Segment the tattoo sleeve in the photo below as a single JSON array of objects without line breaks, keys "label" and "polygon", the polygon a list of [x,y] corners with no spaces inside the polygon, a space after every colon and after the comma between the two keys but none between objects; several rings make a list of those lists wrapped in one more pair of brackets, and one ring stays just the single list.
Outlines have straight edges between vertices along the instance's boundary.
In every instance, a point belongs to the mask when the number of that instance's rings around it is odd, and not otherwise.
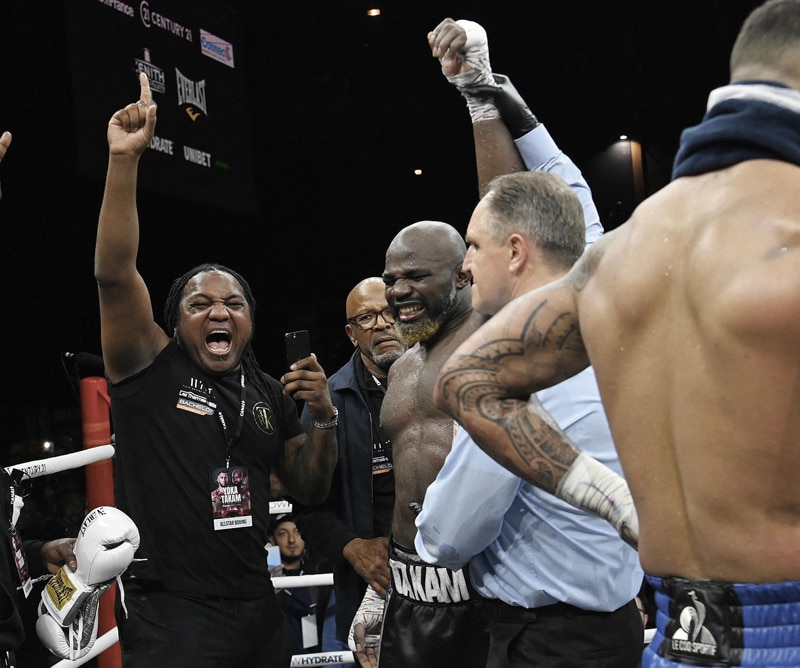
[{"label": "tattoo sleeve", "polygon": [[[527,294],[525,303],[516,306],[512,312],[501,312],[462,346],[445,366],[439,378],[438,399],[486,453],[521,477],[538,486],[552,492],[577,455],[577,450],[567,439],[533,393],[562,381],[588,365],[575,313],[558,308],[545,292]],[[468,353],[463,349],[471,343],[477,343]]]}]

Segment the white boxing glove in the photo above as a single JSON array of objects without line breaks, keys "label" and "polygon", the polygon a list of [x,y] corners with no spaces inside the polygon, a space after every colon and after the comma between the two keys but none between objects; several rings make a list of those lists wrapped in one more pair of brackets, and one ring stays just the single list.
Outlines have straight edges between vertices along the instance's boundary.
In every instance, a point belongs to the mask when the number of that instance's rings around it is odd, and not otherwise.
[{"label": "white boxing glove", "polygon": [[42,600],[38,608],[39,616],[36,626],[37,634],[45,646],[54,654],[62,658],[74,660],[83,656],[91,649],[97,634],[97,608],[100,596],[109,588],[113,580],[121,575],[131,562],[140,542],[139,533],[135,523],[121,510],[108,506],[101,506],[91,511],[84,519],[73,548],[78,567],[74,573],[65,564],[47,583],[42,593]]},{"label": "white boxing glove", "polygon": [[62,626],[49,613],[43,600],[39,602],[36,626],[37,636],[49,651],[56,656],[74,661],[83,657],[91,650],[97,638],[99,617],[98,612],[100,596],[112,585],[108,583],[95,587],[85,596],[76,616],[70,624]]},{"label": "white boxing glove", "polygon": [[368,585],[361,603],[355,614],[349,630],[348,645],[352,651],[356,651],[355,630],[356,626],[360,625],[364,627],[365,646],[378,645],[382,628],[385,601],[372,586]]}]

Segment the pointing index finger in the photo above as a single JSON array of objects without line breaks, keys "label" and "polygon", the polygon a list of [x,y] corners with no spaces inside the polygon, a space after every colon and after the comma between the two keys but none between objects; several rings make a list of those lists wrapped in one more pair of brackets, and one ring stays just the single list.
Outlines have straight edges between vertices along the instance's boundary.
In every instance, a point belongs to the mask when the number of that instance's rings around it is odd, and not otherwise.
[{"label": "pointing index finger", "polygon": [[152,95],[147,75],[143,72],[140,72],[139,76],[140,86],[140,100],[148,106],[152,103]]}]

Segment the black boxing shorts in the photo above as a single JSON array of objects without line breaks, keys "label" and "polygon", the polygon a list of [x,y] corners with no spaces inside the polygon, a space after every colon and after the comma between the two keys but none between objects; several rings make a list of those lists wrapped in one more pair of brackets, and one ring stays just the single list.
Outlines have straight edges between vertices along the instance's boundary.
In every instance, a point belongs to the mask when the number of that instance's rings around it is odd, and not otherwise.
[{"label": "black boxing shorts", "polygon": [[379,658],[379,668],[440,668],[444,666],[457,666],[461,668],[486,668],[489,639],[483,599],[472,589],[466,568],[456,571],[427,564],[414,552],[406,549],[392,541],[390,552],[391,582],[384,613]]},{"label": "black boxing shorts", "polygon": [[658,611],[656,632],[643,657],[642,668],[672,668],[682,666],[741,666],[754,668],[772,666],[800,666],[800,582],[790,581],[774,584],[738,584],[647,576],[654,589]]}]

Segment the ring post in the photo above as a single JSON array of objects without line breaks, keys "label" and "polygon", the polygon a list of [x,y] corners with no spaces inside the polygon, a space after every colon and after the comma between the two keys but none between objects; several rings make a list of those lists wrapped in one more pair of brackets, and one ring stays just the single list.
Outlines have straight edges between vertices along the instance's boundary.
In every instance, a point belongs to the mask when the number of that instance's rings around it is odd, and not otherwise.
[{"label": "ring post", "polygon": [[[81,379],[79,385],[84,449],[111,443],[110,398],[108,394],[106,381],[103,377],[90,376]],[[108,459],[86,465],[86,495],[87,509],[90,510],[102,505],[115,506],[113,467],[113,459]],[[115,628],[114,603],[116,596],[116,582],[100,599],[98,635],[102,635]],[[98,668],[121,668],[122,663],[119,643],[115,643],[97,658]]]}]

